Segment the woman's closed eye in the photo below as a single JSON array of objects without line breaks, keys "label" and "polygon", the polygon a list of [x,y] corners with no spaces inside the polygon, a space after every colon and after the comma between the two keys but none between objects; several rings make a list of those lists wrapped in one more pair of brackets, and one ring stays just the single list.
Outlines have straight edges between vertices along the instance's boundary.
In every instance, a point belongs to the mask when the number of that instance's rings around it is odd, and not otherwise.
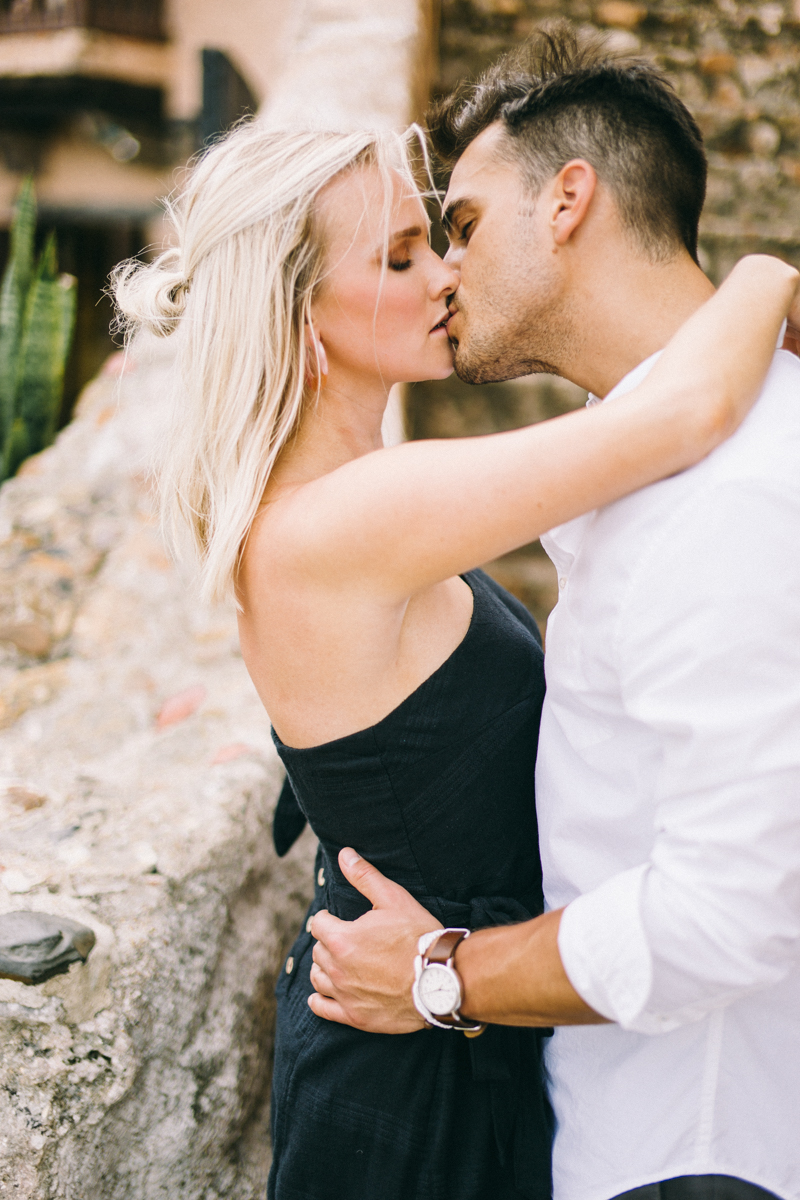
[{"label": "woman's closed eye", "polygon": [[390,271],[408,271],[411,261],[411,246],[407,240],[397,241],[387,257],[386,265],[389,266]]}]

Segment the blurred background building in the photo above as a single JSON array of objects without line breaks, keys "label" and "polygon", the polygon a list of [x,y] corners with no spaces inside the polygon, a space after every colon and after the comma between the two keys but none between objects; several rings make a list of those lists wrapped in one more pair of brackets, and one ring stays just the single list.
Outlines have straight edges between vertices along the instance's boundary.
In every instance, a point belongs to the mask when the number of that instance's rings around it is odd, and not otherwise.
[{"label": "blurred background building", "polygon": [[81,387],[94,375],[111,349],[108,328],[112,309],[102,294],[112,265],[158,239],[159,199],[173,187],[175,170],[202,142],[246,112],[256,110],[279,66],[280,34],[291,8],[279,0],[238,0],[228,4],[207,0],[4,0],[0,5],[0,225],[7,227],[21,176],[34,173],[42,227],[57,229],[62,268],[78,277],[79,308],[76,339],[65,392],[66,417]]},{"label": "blurred background building", "polygon": [[[176,183],[181,166],[202,145],[245,113],[260,110],[276,123],[308,118],[317,98],[329,124],[370,118],[397,126],[421,114],[429,97],[445,92],[463,77],[473,77],[495,57],[555,17],[566,17],[578,27],[605,31],[614,49],[648,55],[663,67],[703,127],[711,161],[709,196],[703,224],[703,265],[718,282],[741,253],[758,248],[800,260],[800,0],[755,4],[708,0],[690,4],[637,0],[420,0],[411,66],[398,58],[396,71],[386,71],[387,43],[408,43],[408,3],[305,0],[0,0],[0,230],[8,225],[12,201],[24,173],[35,174],[42,227],[58,230],[62,267],[80,280],[77,334],[68,372],[63,417],[66,421],[76,397],[110,351],[110,305],[102,291],[114,263],[160,241],[160,199]],[[412,438],[501,430],[581,402],[579,392],[559,381],[543,380],[469,389],[454,381],[411,388],[406,398],[406,430]],[[534,547],[507,560],[495,570],[543,619],[555,597],[550,567]]]}]

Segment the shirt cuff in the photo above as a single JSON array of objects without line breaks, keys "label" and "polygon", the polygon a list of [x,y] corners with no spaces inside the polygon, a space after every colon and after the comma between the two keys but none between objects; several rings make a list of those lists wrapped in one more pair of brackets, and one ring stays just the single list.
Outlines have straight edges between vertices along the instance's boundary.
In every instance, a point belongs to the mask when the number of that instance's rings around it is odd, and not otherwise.
[{"label": "shirt cuff", "polygon": [[582,895],[568,905],[562,915],[558,938],[558,946],[563,965],[571,984],[586,1003],[601,1015],[627,1029],[650,1034],[661,1033],[679,1025],[679,1021],[645,1011],[653,983],[653,963],[640,914],[640,898],[644,879],[649,869],[648,863],[614,876],[592,891]]}]

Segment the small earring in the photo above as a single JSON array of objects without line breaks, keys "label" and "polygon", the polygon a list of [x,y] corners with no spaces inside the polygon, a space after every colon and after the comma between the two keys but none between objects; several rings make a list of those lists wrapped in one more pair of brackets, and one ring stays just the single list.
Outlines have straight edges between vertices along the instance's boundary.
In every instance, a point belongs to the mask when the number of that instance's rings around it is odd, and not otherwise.
[{"label": "small earring", "polygon": [[316,336],[308,321],[306,323],[306,358],[305,375],[307,384],[322,383],[326,381],[328,373],[328,364],[326,352],[320,338]]},{"label": "small earring", "polygon": [[319,339],[315,339],[315,350],[318,369],[322,382],[326,382],[328,375],[328,362],[326,352],[324,347]]}]

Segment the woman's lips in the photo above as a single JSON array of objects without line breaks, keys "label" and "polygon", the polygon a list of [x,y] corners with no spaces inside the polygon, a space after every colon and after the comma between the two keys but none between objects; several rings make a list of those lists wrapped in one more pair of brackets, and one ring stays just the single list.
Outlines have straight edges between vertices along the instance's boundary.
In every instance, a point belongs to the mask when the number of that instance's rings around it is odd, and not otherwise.
[{"label": "woman's lips", "polygon": [[431,334],[442,332],[446,332],[447,324],[450,318],[450,315],[448,311],[442,318],[430,331]]}]

